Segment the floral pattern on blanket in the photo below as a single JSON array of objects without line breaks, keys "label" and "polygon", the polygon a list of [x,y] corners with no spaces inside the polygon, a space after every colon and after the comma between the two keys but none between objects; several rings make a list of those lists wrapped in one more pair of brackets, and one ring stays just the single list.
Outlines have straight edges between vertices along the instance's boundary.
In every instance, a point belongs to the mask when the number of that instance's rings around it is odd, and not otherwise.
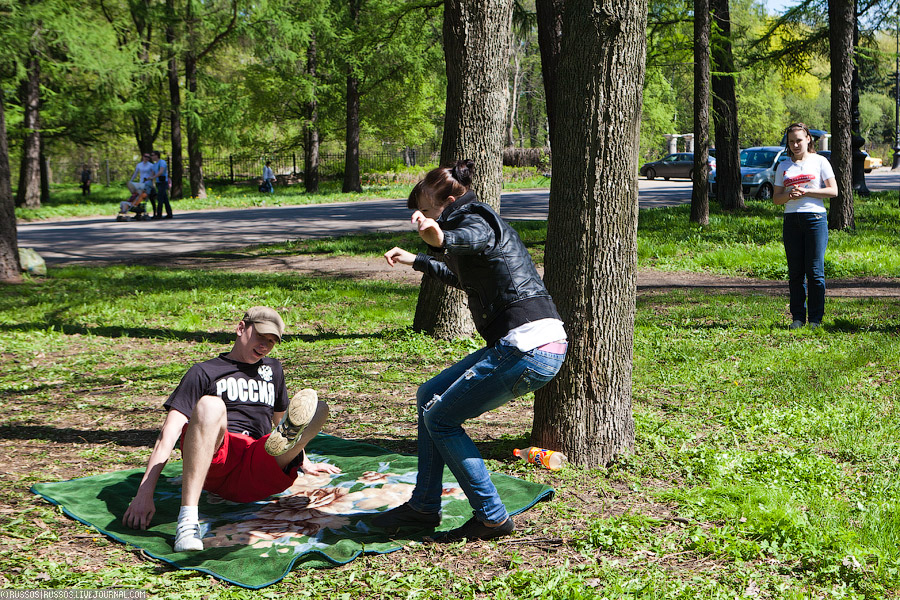
[{"label": "floral pattern on blanket", "polygon": [[[317,539],[328,531],[338,535],[342,529],[348,534],[367,530],[367,525],[360,522],[360,517],[377,512],[384,507],[391,508],[407,501],[415,485],[407,481],[408,476],[387,472],[367,471],[355,480],[332,483],[343,476],[320,475],[314,476],[299,474],[293,485],[282,494],[263,502],[253,503],[251,511],[229,514],[229,522],[209,528],[203,540],[205,548],[245,545],[262,550],[274,549],[280,553],[308,551],[318,545]],[[465,499],[465,495],[457,485],[445,484],[442,495],[445,503],[453,499]],[[214,504],[227,503],[220,498],[208,494],[207,502]]]}]

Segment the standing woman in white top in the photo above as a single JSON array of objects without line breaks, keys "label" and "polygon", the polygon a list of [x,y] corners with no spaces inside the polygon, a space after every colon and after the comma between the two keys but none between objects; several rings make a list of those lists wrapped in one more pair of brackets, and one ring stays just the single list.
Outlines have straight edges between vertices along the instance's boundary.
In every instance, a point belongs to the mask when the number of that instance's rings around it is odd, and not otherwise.
[{"label": "standing woman in white top", "polygon": [[824,256],[828,239],[827,212],[824,203],[824,198],[833,198],[839,194],[834,172],[829,161],[816,153],[808,127],[802,123],[794,123],[787,128],[787,152],[792,159],[780,162],[776,170],[773,203],[785,206],[783,230],[783,239],[788,265],[791,319],[790,329],[798,329],[808,323],[811,328],[819,327],[823,320],[826,289],[824,267]]}]

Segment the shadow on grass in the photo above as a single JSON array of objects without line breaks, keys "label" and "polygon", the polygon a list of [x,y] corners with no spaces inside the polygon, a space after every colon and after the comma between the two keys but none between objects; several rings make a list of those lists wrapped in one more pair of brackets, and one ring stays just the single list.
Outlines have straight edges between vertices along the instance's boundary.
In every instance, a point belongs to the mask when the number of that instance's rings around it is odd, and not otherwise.
[{"label": "shadow on grass", "polygon": [[[223,345],[233,344],[235,337],[234,332],[215,332],[181,331],[170,329],[142,327],[99,326],[91,327],[54,320],[0,325],[0,332],[19,332],[44,331],[49,328],[67,335],[81,334],[80,335],[116,338],[124,337],[150,339],[162,339],[195,342],[206,342]],[[362,333],[342,334],[331,332],[323,332],[315,334],[306,334],[284,335],[283,342],[299,340],[307,343],[323,341],[371,339],[384,337],[384,333]]]},{"label": "shadow on grass", "polygon": [[42,425],[16,425],[14,426],[0,426],[0,439],[9,440],[44,440],[58,443],[81,444],[114,444],[120,446],[138,446],[153,447],[159,434],[159,428],[114,430],[62,428],[58,428]]}]

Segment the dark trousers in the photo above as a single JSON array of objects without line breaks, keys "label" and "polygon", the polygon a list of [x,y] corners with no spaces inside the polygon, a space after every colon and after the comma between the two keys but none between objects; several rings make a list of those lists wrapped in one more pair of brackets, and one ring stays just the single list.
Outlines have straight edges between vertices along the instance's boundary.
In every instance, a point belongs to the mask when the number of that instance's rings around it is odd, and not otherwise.
[{"label": "dark trousers", "polygon": [[794,321],[821,323],[823,319],[826,289],[824,267],[824,256],[828,239],[827,215],[823,213],[788,213],[784,215],[783,238],[788,267],[790,299],[790,310]]},{"label": "dark trousers", "polygon": [[167,216],[171,217],[173,213],[168,196],[168,181],[157,181],[157,200],[154,209],[154,216],[162,217],[164,207],[167,215]]}]

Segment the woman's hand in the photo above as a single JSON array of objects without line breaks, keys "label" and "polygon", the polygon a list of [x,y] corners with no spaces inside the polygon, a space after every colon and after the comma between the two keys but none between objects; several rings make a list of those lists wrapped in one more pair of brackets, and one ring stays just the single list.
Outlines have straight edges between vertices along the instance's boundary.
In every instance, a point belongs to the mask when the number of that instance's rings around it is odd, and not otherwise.
[{"label": "woman's hand", "polygon": [[415,262],[416,255],[397,247],[394,248],[385,253],[384,256],[390,266],[394,267],[397,263],[410,266]]},{"label": "woman's hand", "polygon": [[444,239],[444,234],[435,220],[425,216],[421,211],[417,210],[412,214],[412,223],[417,226],[419,235],[427,244],[433,247],[442,247]]},{"label": "woman's hand", "polygon": [[789,198],[792,200],[803,197],[807,194],[807,189],[799,187],[792,187],[789,192]]}]

